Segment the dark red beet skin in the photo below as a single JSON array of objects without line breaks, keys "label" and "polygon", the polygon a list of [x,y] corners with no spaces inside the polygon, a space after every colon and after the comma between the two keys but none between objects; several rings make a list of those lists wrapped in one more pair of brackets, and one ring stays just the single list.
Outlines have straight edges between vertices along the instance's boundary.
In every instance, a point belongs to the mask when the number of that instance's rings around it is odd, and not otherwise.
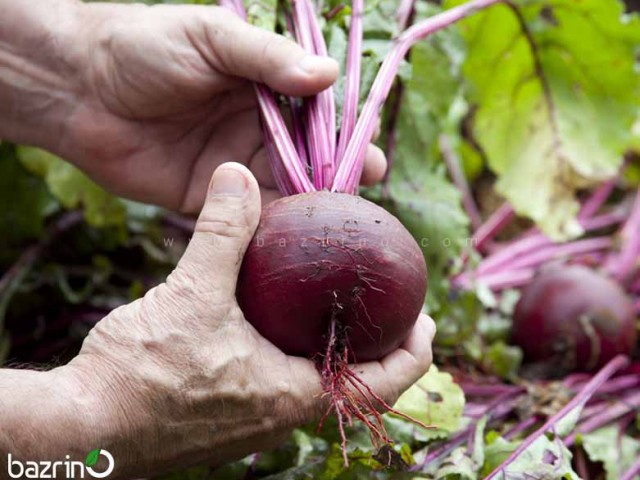
[{"label": "dark red beet skin", "polygon": [[633,303],[618,284],[586,267],[574,265],[561,267],[555,266],[542,271],[524,290],[515,310],[512,337],[513,342],[522,347],[527,358],[532,361],[553,363],[558,369],[586,371],[601,367],[618,353],[630,354],[633,350],[637,339]]},{"label": "dark red beet skin", "polygon": [[341,193],[315,192],[282,198],[266,206],[263,210],[260,224],[245,256],[238,284],[238,301],[246,317],[260,333],[288,354],[311,357],[324,351],[332,317],[346,336],[347,346],[351,361],[364,361],[379,359],[397,348],[410,333],[424,302],[427,285],[427,271],[423,255],[415,240],[397,219],[380,207],[360,197]]}]

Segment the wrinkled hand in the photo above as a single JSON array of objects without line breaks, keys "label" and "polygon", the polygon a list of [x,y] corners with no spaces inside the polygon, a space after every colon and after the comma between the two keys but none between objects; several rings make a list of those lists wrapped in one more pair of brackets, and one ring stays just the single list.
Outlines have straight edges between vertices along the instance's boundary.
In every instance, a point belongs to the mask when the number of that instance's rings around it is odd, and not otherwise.
[{"label": "wrinkled hand", "polygon": [[[198,462],[221,463],[277,445],[292,428],[317,418],[326,408],[319,375],[312,361],[286,355],[260,335],[244,318],[235,298],[235,288],[241,260],[258,224],[260,212],[260,197],[257,182],[243,166],[226,163],[216,171],[192,239],[178,266],[165,283],[155,288],[138,301],[115,310],[91,331],[79,355],[66,368],[76,389],[87,393],[77,395],[82,406],[95,412],[89,432],[102,432],[101,436],[87,439],[87,447],[98,444],[114,454],[120,476],[161,471]],[[400,393],[425,373],[431,361],[431,342],[436,328],[430,318],[421,315],[410,337],[402,347],[379,362],[370,362],[356,367],[361,376],[386,401],[393,403]]]},{"label": "wrinkled hand", "polygon": [[[265,203],[278,196],[264,149],[253,87],[248,80],[264,82],[280,93],[301,96],[314,94],[333,84],[339,71],[335,60],[305,54],[301,47],[279,35],[248,25],[226,9],[207,6],[162,6],[90,4],[80,7],[81,38],[88,38],[87,46],[74,61],[82,65],[74,87],[75,107],[66,119],[66,133],[55,150],[73,161],[100,183],[120,195],[189,212],[200,211],[208,181],[215,167],[226,161],[236,161],[248,166],[258,179]],[[369,183],[380,181],[386,167],[383,153],[376,147],[370,146],[363,181]]]}]

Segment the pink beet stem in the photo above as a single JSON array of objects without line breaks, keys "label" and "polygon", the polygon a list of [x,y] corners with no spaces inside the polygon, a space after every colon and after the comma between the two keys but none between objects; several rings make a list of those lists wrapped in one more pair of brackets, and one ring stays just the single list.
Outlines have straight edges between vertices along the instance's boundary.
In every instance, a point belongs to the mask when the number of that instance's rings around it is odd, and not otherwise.
[{"label": "pink beet stem", "polygon": [[[264,126],[263,128],[267,129],[269,134],[265,136],[271,144],[267,146],[271,163],[279,188],[285,188],[284,193],[291,187],[295,193],[311,192],[315,190],[308,177],[304,166],[298,154],[277,104],[275,96],[268,86],[261,84],[255,84],[256,92]],[[242,0],[222,0],[219,4],[233,11],[246,21],[246,13]],[[284,175],[289,177],[288,181],[284,179]]]},{"label": "pink beet stem", "polygon": [[629,217],[620,231],[621,243],[620,253],[614,257],[614,261],[607,266],[610,274],[617,280],[622,283],[626,283],[637,269],[640,265],[640,188],[636,193],[635,200]]},{"label": "pink beet stem", "polygon": [[601,408],[600,412],[593,415],[588,419],[580,424],[578,428],[565,440],[565,445],[570,446],[574,444],[577,434],[585,434],[593,431],[608,424],[612,421],[630,412],[634,412],[640,408],[640,391],[620,398],[606,404]]},{"label": "pink beet stem", "polygon": [[344,156],[348,141],[350,139],[357,120],[361,77],[361,68],[363,33],[364,0],[352,0],[352,6],[351,25],[350,25],[345,82],[345,86],[342,119],[340,134],[335,160],[336,165],[339,166]]},{"label": "pink beet stem", "polygon": [[492,214],[484,223],[477,228],[473,236],[474,241],[474,245],[477,250],[482,251],[485,245],[504,229],[515,216],[515,212],[509,203],[505,202],[496,210]]},{"label": "pink beet stem", "polygon": [[507,473],[505,469],[512,463],[528,448],[540,437],[553,429],[555,425],[568,415],[576,408],[581,408],[615,372],[627,366],[630,362],[629,358],[623,355],[618,355],[605,365],[585,386],[582,390],[578,393],[558,412],[552,416],[545,422],[543,426],[527,437],[510,456],[489,475],[485,480],[504,478]]},{"label": "pink beet stem", "polygon": [[[278,152],[282,163],[296,193],[310,192],[315,190],[308,177],[305,169],[297,153],[290,135],[272,92],[266,85],[260,84],[256,84],[259,105],[263,116],[266,127],[268,128],[274,144]],[[278,163],[277,157],[271,162]]]},{"label": "pink beet stem", "polygon": [[568,258],[574,255],[588,253],[609,248],[612,244],[611,238],[607,237],[593,238],[561,244],[554,244],[543,247],[529,254],[518,257],[503,265],[504,270],[514,270],[532,267],[538,267],[547,262],[554,260]]},{"label": "pink beet stem", "polygon": [[415,43],[440,30],[482,9],[498,3],[503,0],[474,0],[422,21],[409,28],[398,37],[382,64],[363,108],[334,179],[332,191],[355,193],[359,183],[364,163],[364,157],[367,146],[372,139],[375,130],[377,117],[389,93],[399,66],[408,51]]},{"label": "pink beet stem", "polygon": [[620,480],[632,480],[636,479],[639,474],[640,476],[640,458],[638,458],[633,464],[622,476]]},{"label": "pink beet stem", "polygon": [[[506,267],[504,266],[516,257],[525,254],[532,254],[534,251],[547,246],[556,244],[542,233],[538,232],[515,241],[483,260],[476,269],[476,274],[479,275],[501,271]],[[613,211],[602,215],[584,220],[582,223],[583,228],[587,231],[595,230],[616,224],[624,218],[624,213],[617,211]]]},{"label": "pink beet stem", "polygon": [[[313,175],[313,184],[316,190],[321,190],[330,185],[333,179],[334,172],[332,142],[329,122],[335,127],[335,119],[329,119],[328,100],[324,92],[332,92],[331,88],[319,94],[304,99],[307,122],[307,131],[309,154]],[[327,56],[326,46],[321,33],[318,40],[318,31],[317,20],[310,0],[293,0],[293,16],[296,34],[298,42],[308,54]],[[331,93],[331,102],[333,106],[333,97]],[[329,179],[329,184],[324,182]]]},{"label": "pink beet stem", "polygon": [[616,184],[616,179],[611,179],[601,184],[583,204],[580,212],[577,218],[582,221],[592,217],[599,210],[609,197]]},{"label": "pink beet stem", "polygon": [[439,140],[440,150],[452,180],[462,196],[462,203],[474,229],[478,229],[482,224],[482,220],[477,206],[472,193],[461,166],[459,157],[454,151],[449,138],[445,135],[440,135]]},{"label": "pink beet stem", "polygon": [[400,4],[396,13],[396,20],[400,31],[404,30],[408,25],[415,7],[415,0],[401,0]]}]

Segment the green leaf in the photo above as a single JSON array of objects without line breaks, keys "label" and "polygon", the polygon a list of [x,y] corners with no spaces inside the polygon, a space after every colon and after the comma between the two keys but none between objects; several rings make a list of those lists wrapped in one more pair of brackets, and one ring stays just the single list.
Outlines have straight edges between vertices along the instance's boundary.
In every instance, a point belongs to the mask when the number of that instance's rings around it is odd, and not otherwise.
[{"label": "green leaf", "polygon": [[496,468],[506,460],[517,447],[517,443],[506,440],[495,431],[491,431],[486,436],[485,440],[486,442],[484,450],[484,464],[482,470],[482,475],[483,477],[488,475]]},{"label": "green leaf", "polygon": [[[638,73],[634,70],[636,48],[640,43],[640,24],[637,18],[623,17],[623,4],[617,0],[552,0],[548,2],[526,0],[517,3],[518,16],[507,5],[499,5],[477,14],[461,23],[461,30],[468,44],[468,56],[463,70],[471,88],[470,100],[478,106],[473,119],[474,135],[486,154],[491,168],[498,175],[497,190],[507,198],[519,213],[530,217],[550,236],[561,239],[578,235],[582,231],[575,218],[579,205],[575,197],[576,191],[616,175],[624,151],[632,143],[631,128],[640,102]],[[448,5],[463,2],[453,0]]]},{"label": "green leaf", "polygon": [[485,453],[484,436],[485,430],[489,417],[485,415],[478,421],[475,427],[473,443],[473,449],[471,453],[471,457],[478,470],[484,463],[485,461]]},{"label": "green leaf", "polygon": [[438,479],[465,480],[477,480],[476,467],[473,461],[466,453],[466,447],[457,447],[438,470],[435,476]]},{"label": "green leaf", "polygon": [[100,449],[98,448],[89,452],[86,457],[85,461],[85,465],[88,467],[92,467],[96,465],[98,461],[100,454]]},{"label": "green leaf", "polygon": [[468,219],[461,206],[459,193],[444,176],[443,172],[429,171],[423,167],[421,170],[405,168],[404,162],[411,157],[407,155],[399,160],[394,167],[389,185],[389,198],[384,200],[378,197],[378,201],[401,221],[412,234],[421,247],[427,263],[429,278],[429,289],[427,295],[427,304],[430,311],[437,310],[446,300],[449,288],[447,274],[450,259],[458,257],[468,236]]},{"label": "green leaf", "polygon": [[499,478],[524,478],[532,480],[546,480],[553,479],[580,480],[580,478],[573,469],[571,464],[572,454],[570,450],[565,446],[560,437],[553,435],[548,436],[542,435],[513,461],[507,468],[503,470],[504,476]]},{"label": "green leaf", "polygon": [[580,436],[582,445],[590,459],[594,462],[602,462],[605,470],[607,480],[615,480],[620,479],[625,471],[630,468],[633,463],[640,455],[640,441],[627,435],[622,435],[617,425],[611,425]]},{"label": "green leaf", "polygon": [[488,417],[484,416],[478,421],[475,427],[473,441],[473,447],[469,453],[469,445],[462,446],[457,448],[449,455],[438,469],[435,478],[440,479],[471,480],[477,480],[479,472],[485,461],[485,447],[483,439],[485,429]]},{"label": "green leaf", "polygon": [[416,427],[416,438],[423,440],[441,437],[443,431],[448,433],[456,431],[460,425],[465,402],[464,394],[461,388],[453,381],[453,377],[448,373],[439,371],[436,366],[432,365],[427,373],[411,387],[400,396],[394,407],[397,410],[435,428],[435,430],[426,430],[420,427]]},{"label": "green leaf", "polygon": [[0,147],[0,245],[3,250],[0,254],[0,264],[4,262],[2,257],[8,247],[19,245],[26,240],[37,238],[43,231],[45,217],[56,210],[55,202],[48,192],[45,184],[37,177],[26,171],[17,158],[14,145],[3,143]]},{"label": "green leaf", "polygon": [[513,379],[517,378],[517,373],[523,360],[523,351],[518,347],[508,345],[501,340],[492,344],[487,351],[484,358],[485,368],[492,373],[506,379]]},{"label": "green leaf", "polygon": [[246,9],[248,22],[261,28],[273,31],[276,25],[278,0],[245,0],[244,4]]},{"label": "green leaf", "polygon": [[558,422],[555,424],[555,428],[553,433],[558,436],[563,437],[568,435],[574,430],[577,423],[579,419],[587,400],[585,400],[577,405],[566,415]]},{"label": "green leaf", "polygon": [[57,198],[64,207],[68,209],[83,208],[86,220],[90,224],[97,227],[103,227],[124,224],[126,210],[123,201],[108,193],[92,181],[77,168],[48,152],[32,147],[19,146],[17,150],[17,154],[22,163],[28,170],[44,179],[52,195]]}]

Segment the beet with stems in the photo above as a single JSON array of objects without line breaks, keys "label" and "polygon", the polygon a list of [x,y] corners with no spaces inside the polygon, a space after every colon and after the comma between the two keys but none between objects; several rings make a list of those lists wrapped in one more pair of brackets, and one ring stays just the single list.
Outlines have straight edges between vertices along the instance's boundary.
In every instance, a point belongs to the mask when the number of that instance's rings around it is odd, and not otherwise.
[{"label": "beet with stems", "polygon": [[537,275],[523,291],[514,311],[512,341],[522,347],[527,359],[552,366],[558,375],[572,370],[587,371],[601,367],[618,354],[629,354],[633,351],[637,338],[634,307],[632,302],[621,287],[616,282],[582,265],[549,267]]},{"label": "beet with stems", "polygon": [[312,357],[325,351],[332,321],[337,329],[338,340],[348,352],[350,361],[366,361],[379,359],[399,347],[411,331],[424,302],[427,285],[427,272],[424,257],[417,243],[397,219],[380,207],[360,197],[342,193],[315,192],[287,197],[265,206],[257,232],[245,256],[238,288],[238,298],[243,312],[260,333],[288,354]]},{"label": "beet with stems", "polygon": [[[373,137],[381,109],[392,87],[398,68],[412,45],[433,33],[501,0],[474,0],[422,21],[403,31],[394,41],[380,68],[363,106],[359,110],[361,61],[363,54],[364,0],[352,0],[342,114],[339,129],[333,88],[329,87],[312,97],[281,99],[264,84],[255,84],[265,144],[276,185],[285,197],[265,207],[257,233],[246,254],[238,284],[238,300],[248,320],[270,341],[287,353],[315,358],[330,405],[325,416],[333,412],[337,416],[344,462],[348,464],[344,427],[358,418],[368,427],[375,444],[391,442],[377,409],[384,408],[421,425],[418,421],[394,410],[366,385],[350,367],[349,362],[379,359],[399,346],[411,331],[424,302],[427,281],[426,265],[419,247],[398,220],[381,208],[357,196],[367,146]],[[313,0],[295,0],[285,10],[288,31],[309,54],[326,56],[328,51]],[[247,13],[241,0],[219,0],[245,20]],[[290,108],[292,125],[290,130],[281,115],[282,101]]]}]

